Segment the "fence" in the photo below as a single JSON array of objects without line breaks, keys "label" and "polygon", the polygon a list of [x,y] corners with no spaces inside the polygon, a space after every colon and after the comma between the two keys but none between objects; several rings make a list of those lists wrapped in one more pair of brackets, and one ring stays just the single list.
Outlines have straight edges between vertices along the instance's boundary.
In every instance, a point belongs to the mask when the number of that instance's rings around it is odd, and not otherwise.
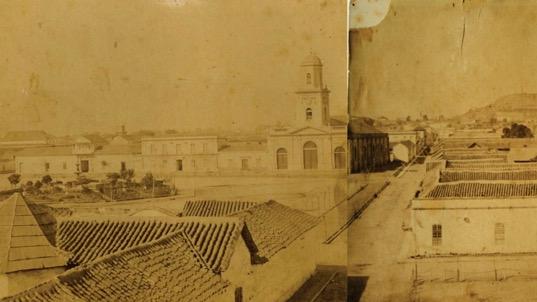
[{"label": "fence", "polygon": [[438,282],[453,282],[476,281],[500,281],[510,279],[537,279],[537,256],[523,256],[516,258],[497,256],[484,256],[477,259],[461,259],[452,256],[449,260],[445,259],[424,259],[418,260],[414,263],[413,274],[415,281]]}]

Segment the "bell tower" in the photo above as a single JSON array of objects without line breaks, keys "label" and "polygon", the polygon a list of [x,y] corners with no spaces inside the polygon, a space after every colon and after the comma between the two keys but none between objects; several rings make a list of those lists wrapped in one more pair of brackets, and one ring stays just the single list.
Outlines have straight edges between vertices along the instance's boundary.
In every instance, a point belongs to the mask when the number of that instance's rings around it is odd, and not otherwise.
[{"label": "bell tower", "polygon": [[330,91],[324,86],[322,72],[322,62],[315,54],[309,54],[300,65],[300,83],[298,92],[296,91],[298,98],[295,111],[295,121],[298,127],[306,127],[304,126],[318,127],[329,126],[330,122],[329,103],[329,95]]}]

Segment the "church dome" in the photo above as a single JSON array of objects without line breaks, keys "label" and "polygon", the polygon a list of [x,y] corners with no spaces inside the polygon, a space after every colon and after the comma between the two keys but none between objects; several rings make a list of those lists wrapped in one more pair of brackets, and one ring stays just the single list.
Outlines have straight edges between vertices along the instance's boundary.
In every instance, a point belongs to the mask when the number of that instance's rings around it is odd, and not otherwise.
[{"label": "church dome", "polygon": [[304,66],[321,65],[322,65],[321,59],[317,56],[315,54],[311,53],[303,60],[301,65]]}]

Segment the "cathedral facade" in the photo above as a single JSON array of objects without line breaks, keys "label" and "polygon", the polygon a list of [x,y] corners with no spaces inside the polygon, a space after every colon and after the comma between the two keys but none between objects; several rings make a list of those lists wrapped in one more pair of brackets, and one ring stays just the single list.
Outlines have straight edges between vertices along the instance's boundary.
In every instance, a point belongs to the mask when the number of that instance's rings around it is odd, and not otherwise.
[{"label": "cathedral facade", "polygon": [[330,114],[329,91],[323,81],[323,66],[321,60],[316,55],[309,55],[300,66],[301,85],[296,92],[295,118],[293,127],[275,128],[270,132],[268,139],[268,153],[271,159],[271,169],[276,172],[295,171],[335,170],[345,172],[347,167],[347,126],[346,121],[332,118]]}]

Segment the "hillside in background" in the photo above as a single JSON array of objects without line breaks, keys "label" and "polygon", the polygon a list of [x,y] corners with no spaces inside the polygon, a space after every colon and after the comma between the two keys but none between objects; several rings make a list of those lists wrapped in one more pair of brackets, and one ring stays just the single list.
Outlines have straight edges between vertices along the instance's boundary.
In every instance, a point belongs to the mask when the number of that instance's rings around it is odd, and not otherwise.
[{"label": "hillside in background", "polygon": [[491,104],[485,107],[475,108],[460,116],[461,119],[466,120],[489,121],[492,119],[499,121],[504,121],[502,120],[513,122],[520,121],[537,120],[537,94],[533,93],[520,93],[518,94],[513,94],[501,97]]}]

